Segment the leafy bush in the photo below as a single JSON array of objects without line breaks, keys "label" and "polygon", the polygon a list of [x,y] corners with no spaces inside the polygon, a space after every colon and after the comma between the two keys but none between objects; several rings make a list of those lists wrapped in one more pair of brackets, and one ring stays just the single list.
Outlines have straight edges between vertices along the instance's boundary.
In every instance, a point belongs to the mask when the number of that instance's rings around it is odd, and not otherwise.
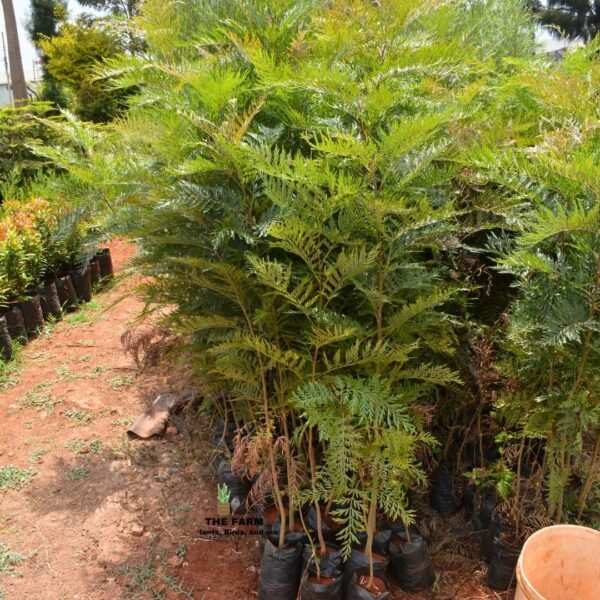
[{"label": "leafy bush", "polygon": [[0,208],[0,304],[25,300],[48,275],[55,275],[66,269],[74,268],[79,263],[82,252],[87,224],[77,218],[77,213],[57,196],[52,202],[41,198],[32,198],[24,200],[6,200]]},{"label": "leafy bush", "polygon": [[49,162],[35,153],[33,146],[37,143],[44,145],[58,143],[59,135],[57,131],[41,121],[42,118],[55,119],[52,115],[54,109],[50,103],[32,102],[25,107],[15,108],[0,108],[0,184],[4,185],[9,182],[12,186],[24,185],[47,167]]},{"label": "leafy bush", "polygon": [[[135,266],[146,277],[141,289],[149,304],[176,306],[170,320],[192,335],[195,365],[215,392],[214,408],[240,426],[232,467],[255,480],[254,499],[272,495],[281,514],[280,544],[299,504],[313,503],[318,518],[334,504],[344,554],[365,530],[370,551],[378,512],[410,523],[414,518],[407,491],[426,482],[424,459],[453,452],[460,469],[494,469],[482,479],[496,483],[504,499],[523,499],[522,462],[535,466],[537,507],[546,505],[546,517],[565,518],[562,500],[577,483],[573,474],[598,426],[595,377],[598,166],[598,47],[573,52],[564,65],[551,64],[535,54],[533,25],[519,2],[425,5],[407,0],[388,3],[230,0],[168,3],[148,0],[138,22],[147,44],[146,53],[110,61],[105,75],[117,87],[139,89],[126,115],[108,131],[91,129],[70,118],[68,128],[79,149],[45,148],[45,156],[84,181],[92,208],[108,207],[111,230],[130,234],[140,247]],[[580,488],[580,509],[586,504],[600,442],[589,457],[589,476]],[[548,460],[541,466],[532,449],[540,439]],[[476,443],[478,458],[466,458],[466,446]],[[501,452],[485,458],[496,437]],[[482,23],[490,6],[493,25]]]}]

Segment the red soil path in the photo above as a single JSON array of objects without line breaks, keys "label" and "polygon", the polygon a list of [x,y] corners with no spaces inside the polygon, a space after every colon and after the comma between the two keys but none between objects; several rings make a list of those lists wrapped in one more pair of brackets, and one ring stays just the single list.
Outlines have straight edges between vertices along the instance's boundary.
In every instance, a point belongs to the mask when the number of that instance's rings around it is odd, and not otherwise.
[{"label": "red soil path", "polygon": [[[6,600],[115,600],[119,598],[203,598],[207,600],[255,598],[257,559],[252,542],[239,549],[238,541],[201,541],[196,539],[205,515],[214,515],[215,487],[213,476],[205,466],[207,456],[195,456],[199,449],[185,444],[175,430],[170,430],[162,441],[128,442],[125,432],[129,420],[139,414],[158,393],[189,386],[184,369],[155,368],[140,374],[132,358],[123,351],[120,338],[142,311],[143,304],[132,295],[114,304],[131,285],[126,281],[94,297],[94,303],[107,310],[84,310],[69,317],[26,346],[16,385],[0,393],[0,467],[11,465],[37,470],[31,483],[19,490],[0,491],[0,541],[28,558],[14,568],[16,575],[0,574],[0,585]],[[133,249],[119,240],[110,245],[116,270],[122,270]],[[53,412],[22,405],[26,395],[47,407],[57,401]]]}]

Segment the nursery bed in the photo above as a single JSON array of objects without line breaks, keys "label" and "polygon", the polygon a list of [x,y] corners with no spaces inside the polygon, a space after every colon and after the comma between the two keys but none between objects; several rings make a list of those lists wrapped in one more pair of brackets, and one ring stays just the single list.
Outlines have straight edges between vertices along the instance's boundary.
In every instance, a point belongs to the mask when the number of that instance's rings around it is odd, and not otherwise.
[{"label": "nursery bed", "polygon": [[[142,310],[142,303],[131,297],[112,307],[130,283],[122,283],[96,299],[106,310],[55,325],[53,331],[32,341],[23,352],[22,363],[13,386],[0,392],[0,468],[9,465],[36,470],[30,485],[20,490],[0,491],[0,541],[26,559],[13,569],[23,577],[0,574],[0,583],[7,599],[23,600],[27,598],[97,600],[124,598],[192,598],[210,600],[256,598],[260,560],[257,536],[230,536],[212,540],[201,534],[207,517],[216,514],[215,477],[209,466],[211,447],[201,441],[193,448],[185,444],[173,428],[162,441],[128,443],[123,439],[127,423],[161,391],[183,389],[190,385],[188,371],[158,366],[139,375],[133,360],[122,351],[120,337]],[[432,513],[427,522],[434,565],[441,573],[435,591],[408,595],[395,587],[392,599],[509,599],[511,594],[494,592],[484,585],[485,565],[478,558],[478,543],[469,534],[461,511],[446,520]],[[117,272],[121,269],[133,250],[124,242],[110,244]],[[38,409],[22,405],[24,397],[42,402]],[[44,394],[49,394],[50,404],[43,405]],[[53,411],[47,410],[54,399],[58,401]],[[203,424],[195,424],[196,438]]]}]

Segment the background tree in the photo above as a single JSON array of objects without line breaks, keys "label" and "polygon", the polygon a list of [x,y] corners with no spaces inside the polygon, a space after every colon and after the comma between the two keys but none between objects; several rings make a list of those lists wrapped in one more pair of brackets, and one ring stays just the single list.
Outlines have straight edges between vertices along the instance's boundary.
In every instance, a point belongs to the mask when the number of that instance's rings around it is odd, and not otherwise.
[{"label": "background tree", "polygon": [[41,39],[40,45],[47,61],[47,68],[50,75],[69,90],[72,95],[74,112],[83,120],[95,122],[108,122],[119,112],[127,92],[107,89],[105,83],[95,77],[95,67],[104,60],[115,57],[123,52],[123,47],[118,37],[99,23],[95,23],[82,18],[73,24],[65,23],[55,37]]},{"label": "background tree", "polygon": [[48,59],[41,49],[40,44],[44,39],[50,39],[58,34],[59,26],[67,17],[67,7],[66,0],[30,0],[31,11],[28,26],[28,31],[33,43],[38,49],[42,63],[42,78],[43,82],[41,94],[41,98],[62,107],[66,107],[68,103],[67,98],[61,85],[48,71],[47,65]]},{"label": "background tree", "polygon": [[541,12],[541,16],[540,21],[545,25],[552,25],[559,28],[560,32],[572,39],[579,38],[586,42],[594,38],[600,31],[600,0],[548,0],[547,8]]},{"label": "background tree", "polygon": [[89,7],[99,11],[108,12],[113,15],[122,17],[131,18],[139,14],[140,4],[141,4],[140,0],[78,0],[79,4],[84,7]]}]

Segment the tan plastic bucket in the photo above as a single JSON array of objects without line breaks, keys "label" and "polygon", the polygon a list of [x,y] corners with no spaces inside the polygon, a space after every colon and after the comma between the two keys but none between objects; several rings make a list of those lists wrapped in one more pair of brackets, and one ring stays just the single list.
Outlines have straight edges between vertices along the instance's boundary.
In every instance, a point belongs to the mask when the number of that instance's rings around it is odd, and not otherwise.
[{"label": "tan plastic bucket", "polygon": [[600,596],[600,532],[589,528],[572,525],[558,525],[541,529],[528,538],[522,549],[517,566],[517,589],[515,600],[598,600]]}]

